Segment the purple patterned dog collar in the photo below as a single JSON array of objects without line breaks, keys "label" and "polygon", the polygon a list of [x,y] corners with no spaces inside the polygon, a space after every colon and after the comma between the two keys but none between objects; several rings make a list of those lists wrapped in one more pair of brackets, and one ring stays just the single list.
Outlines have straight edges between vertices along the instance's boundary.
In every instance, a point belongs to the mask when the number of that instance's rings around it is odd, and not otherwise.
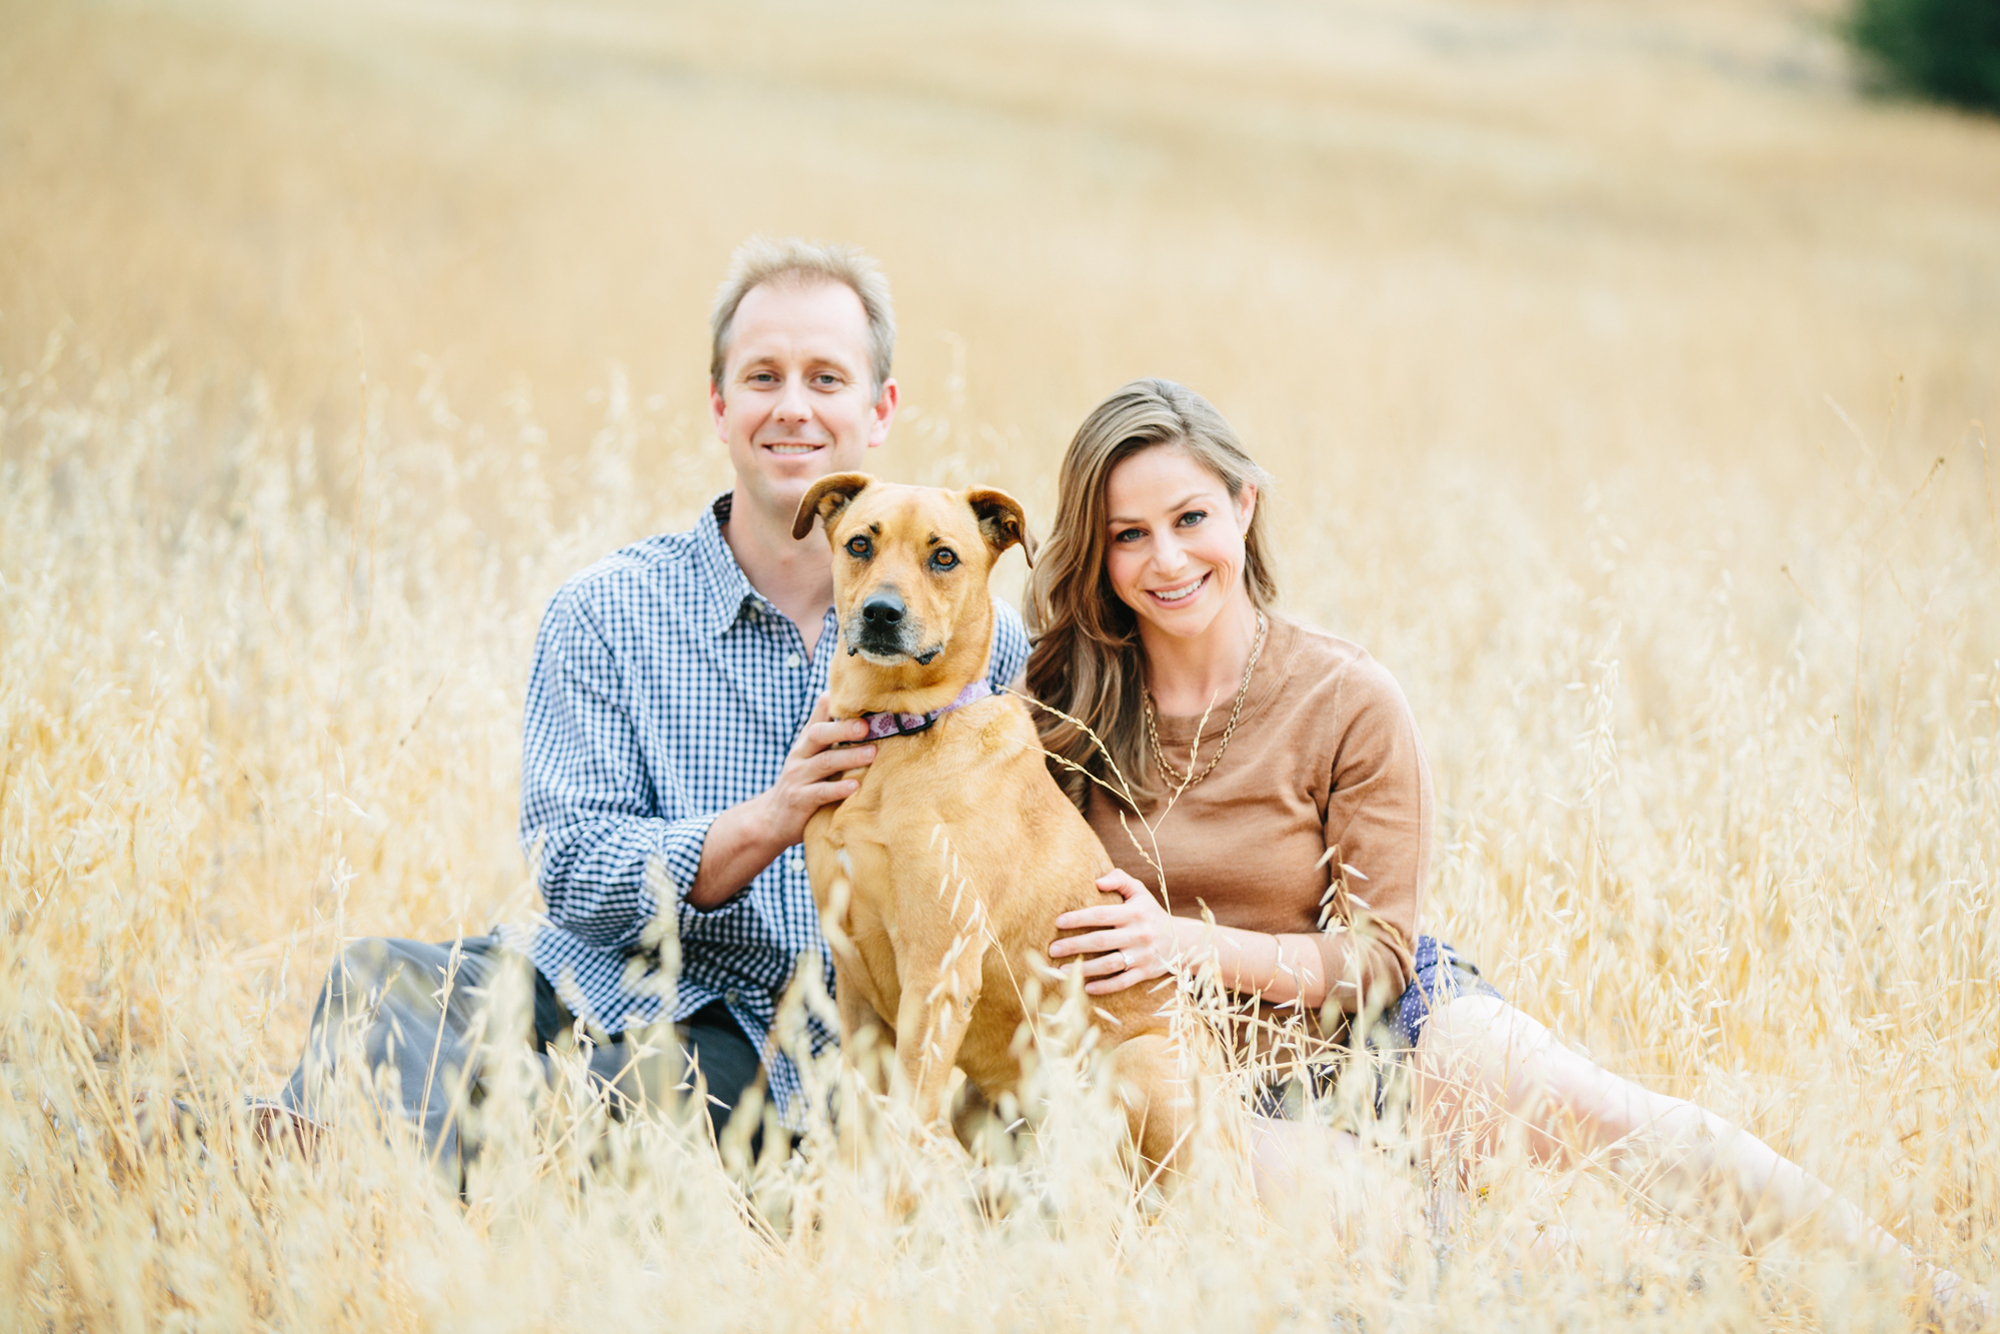
[{"label": "purple patterned dog collar", "polygon": [[994,694],[988,679],[982,677],[966,687],[956,698],[942,708],[926,713],[864,713],[858,717],[868,725],[867,740],[879,740],[894,736],[918,733],[927,730],[944,714]]}]

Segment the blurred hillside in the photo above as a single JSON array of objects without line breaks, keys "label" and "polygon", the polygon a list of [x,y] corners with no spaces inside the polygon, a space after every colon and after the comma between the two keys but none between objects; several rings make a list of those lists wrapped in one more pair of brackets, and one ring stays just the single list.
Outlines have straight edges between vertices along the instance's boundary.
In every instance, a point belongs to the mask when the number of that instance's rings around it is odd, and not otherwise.
[{"label": "blurred hillside", "polygon": [[1919,436],[1994,415],[2000,395],[2000,127],[1856,98],[1824,5],[1411,3],[865,4],[831,15],[810,4],[250,3],[6,4],[0,7],[0,369],[16,374],[40,361],[51,334],[111,365],[149,349],[212,420],[240,418],[258,385],[278,418],[336,432],[361,420],[363,374],[394,415],[430,383],[453,413],[493,429],[530,410],[561,454],[579,449],[617,364],[662,431],[702,431],[705,306],[732,244],[754,230],[855,239],[884,259],[902,307],[901,372],[910,404],[1014,440],[1000,468],[1048,458],[1093,401],[1130,375],[1163,373],[1196,384],[1261,441],[1419,454],[1507,437],[1510,450],[1581,459],[1668,449],[1736,460],[1824,434],[1829,395],[1872,428],[1900,388],[1899,421]]}]

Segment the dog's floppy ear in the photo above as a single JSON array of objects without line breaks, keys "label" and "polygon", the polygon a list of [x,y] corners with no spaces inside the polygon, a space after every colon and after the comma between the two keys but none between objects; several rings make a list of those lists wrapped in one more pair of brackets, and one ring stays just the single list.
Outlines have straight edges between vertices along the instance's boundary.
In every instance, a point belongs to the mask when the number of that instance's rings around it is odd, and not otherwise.
[{"label": "dog's floppy ear", "polygon": [[1007,493],[993,488],[980,487],[968,490],[963,498],[977,517],[982,534],[996,557],[1015,544],[1020,544],[1031,569],[1037,543],[1027,527],[1022,506]]},{"label": "dog's floppy ear", "polygon": [[795,539],[802,539],[808,535],[816,518],[822,521],[830,537],[832,520],[864,489],[874,480],[869,474],[857,472],[831,474],[814,483],[802,499],[795,517],[792,534]]}]

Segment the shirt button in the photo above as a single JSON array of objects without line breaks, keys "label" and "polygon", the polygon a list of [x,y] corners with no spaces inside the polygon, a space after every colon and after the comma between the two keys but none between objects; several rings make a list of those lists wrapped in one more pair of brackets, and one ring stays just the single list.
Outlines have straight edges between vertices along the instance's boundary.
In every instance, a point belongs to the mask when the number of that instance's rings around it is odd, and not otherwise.
[{"label": "shirt button", "polygon": [[795,652],[788,655],[785,661],[785,665],[789,668],[797,668],[801,663],[801,656]]},{"label": "shirt button", "polygon": [[724,997],[727,1004],[734,1005],[739,1002],[739,993],[736,989],[732,988],[726,991]]}]

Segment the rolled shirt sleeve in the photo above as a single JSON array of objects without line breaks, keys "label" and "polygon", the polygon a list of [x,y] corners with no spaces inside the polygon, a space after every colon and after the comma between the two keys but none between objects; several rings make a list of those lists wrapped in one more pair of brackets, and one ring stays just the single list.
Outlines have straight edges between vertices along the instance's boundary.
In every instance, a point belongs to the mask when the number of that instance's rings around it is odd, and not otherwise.
[{"label": "rolled shirt sleeve", "polygon": [[647,864],[657,861],[681,897],[680,913],[711,917],[745,909],[740,895],[706,914],[685,904],[714,814],[685,812],[672,782],[647,767],[616,658],[580,587],[565,587],[550,604],[538,637],[525,711],[521,839],[535,865],[549,920],[590,944],[613,949],[633,949],[662,908],[646,875]]}]

